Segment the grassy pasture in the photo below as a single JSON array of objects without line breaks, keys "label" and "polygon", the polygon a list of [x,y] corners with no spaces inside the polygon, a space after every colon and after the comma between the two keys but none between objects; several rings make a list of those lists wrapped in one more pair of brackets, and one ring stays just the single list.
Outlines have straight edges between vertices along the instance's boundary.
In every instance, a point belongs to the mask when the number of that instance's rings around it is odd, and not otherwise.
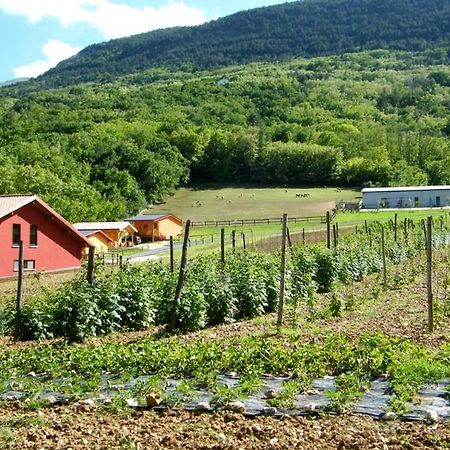
[{"label": "grassy pasture", "polygon": [[[334,188],[273,188],[251,187],[220,187],[198,186],[178,189],[174,195],[166,198],[166,202],[161,205],[156,205],[146,212],[151,213],[169,212],[176,215],[184,220],[190,219],[194,221],[233,220],[281,217],[285,212],[291,217],[300,217],[324,215],[326,211],[334,208],[336,200],[353,201],[362,195],[358,189],[346,189],[338,190]],[[296,194],[308,194],[302,198]]]}]

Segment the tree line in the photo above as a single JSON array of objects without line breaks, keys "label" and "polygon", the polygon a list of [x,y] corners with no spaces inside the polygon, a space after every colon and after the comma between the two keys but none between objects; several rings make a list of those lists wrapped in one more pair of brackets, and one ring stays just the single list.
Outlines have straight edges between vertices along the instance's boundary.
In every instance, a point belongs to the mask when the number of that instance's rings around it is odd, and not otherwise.
[{"label": "tree line", "polygon": [[442,45],[447,45],[450,39],[450,2],[446,0],[304,0],[241,12],[197,27],[182,27],[160,30],[89,46],[77,55],[63,62],[40,78],[40,82],[47,87],[67,85],[90,81],[109,81],[123,75],[135,73],[153,67],[167,67],[173,70],[203,70],[257,61],[278,61],[301,56],[308,57],[369,49],[385,48],[417,51]]},{"label": "tree line", "polygon": [[55,89],[10,86],[0,90],[0,193],[37,193],[71,221],[116,219],[140,210],[187,182],[252,183],[276,185],[337,185],[344,186],[450,184],[450,67],[442,62],[447,56],[448,48],[436,48],[417,53],[377,50],[306,59],[296,59],[277,64],[262,63],[205,71],[198,73],[152,69],[108,83],[93,83]]}]

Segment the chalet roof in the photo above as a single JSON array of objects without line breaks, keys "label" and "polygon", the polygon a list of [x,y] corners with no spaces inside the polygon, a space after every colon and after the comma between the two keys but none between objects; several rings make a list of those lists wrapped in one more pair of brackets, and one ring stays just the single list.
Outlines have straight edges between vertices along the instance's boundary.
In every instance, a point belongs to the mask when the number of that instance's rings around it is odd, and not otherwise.
[{"label": "chalet roof", "polygon": [[74,226],[77,230],[82,231],[95,231],[102,230],[100,231],[111,230],[122,231],[128,228],[137,233],[137,229],[130,223],[126,221],[122,221],[120,222],[93,222],[75,223]]},{"label": "chalet roof", "polygon": [[102,235],[105,239],[112,242],[113,240],[101,230],[79,230],[80,234],[88,238],[89,237],[93,235],[98,234]]},{"label": "chalet roof", "polygon": [[0,195],[0,219],[6,216],[13,214],[20,209],[32,203],[42,210],[44,210],[56,219],[61,227],[69,231],[77,239],[86,246],[90,247],[91,245],[89,241],[84,236],[79,233],[77,229],[36,195]]},{"label": "chalet roof", "polygon": [[138,215],[127,220],[132,221],[156,221],[166,217],[176,217],[171,214],[165,213],[161,213],[163,214],[144,214]]},{"label": "chalet roof", "polygon": [[388,192],[398,192],[425,191],[446,190],[450,191],[450,185],[438,185],[434,186],[417,186],[395,187],[388,187],[366,188],[362,189],[361,193],[374,193],[381,192],[379,193]]}]

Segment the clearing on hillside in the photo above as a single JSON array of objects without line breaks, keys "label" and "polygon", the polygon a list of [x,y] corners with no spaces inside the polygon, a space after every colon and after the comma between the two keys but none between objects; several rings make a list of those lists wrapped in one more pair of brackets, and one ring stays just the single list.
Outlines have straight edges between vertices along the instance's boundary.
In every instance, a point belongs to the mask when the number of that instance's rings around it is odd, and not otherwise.
[{"label": "clearing on hillside", "polygon": [[159,205],[154,205],[150,211],[156,213],[169,211],[184,220],[203,221],[245,219],[281,217],[285,212],[291,217],[301,217],[323,215],[327,211],[333,209],[337,201],[355,201],[361,197],[360,191],[356,189],[324,188],[274,188],[252,187],[225,187],[215,188],[203,186],[177,189],[175,195],[166,198],[166,203]]}]

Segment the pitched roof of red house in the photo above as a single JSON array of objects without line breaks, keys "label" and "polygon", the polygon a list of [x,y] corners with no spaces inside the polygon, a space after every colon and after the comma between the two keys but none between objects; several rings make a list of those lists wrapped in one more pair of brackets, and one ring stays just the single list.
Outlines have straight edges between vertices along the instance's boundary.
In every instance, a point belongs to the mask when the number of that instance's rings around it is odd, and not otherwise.
[{"label": "pitched roof of red house", "polygon": [[57,221],[60,226],[68,231],[78,240],[83,244],[88,247],[93,245],[83,236],[79,233],[77,229],[59,214],[37,196],[35,195],[0,195],[0,219],[4,218],[5,216],[12,215],[17,211],[25,206],[32,204],[51,215]]}]

